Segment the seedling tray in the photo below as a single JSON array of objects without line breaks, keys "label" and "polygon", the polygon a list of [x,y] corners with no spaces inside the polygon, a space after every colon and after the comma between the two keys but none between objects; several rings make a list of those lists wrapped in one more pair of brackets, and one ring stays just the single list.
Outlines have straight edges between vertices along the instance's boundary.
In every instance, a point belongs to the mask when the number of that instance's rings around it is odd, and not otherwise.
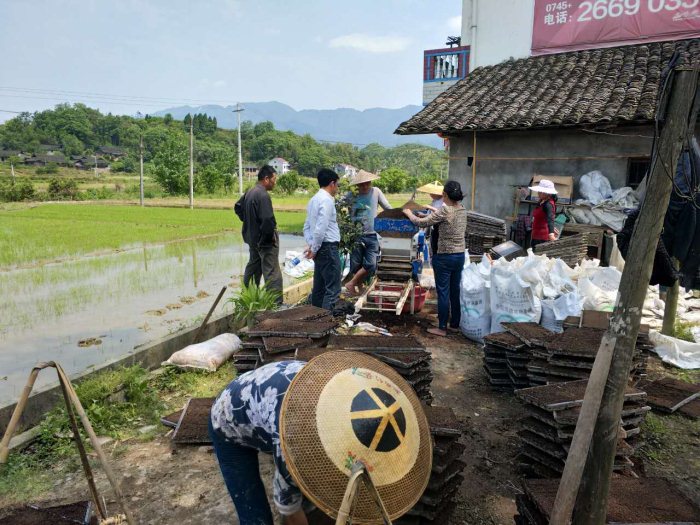
[{"label": "seedling tray", "polygon": [[528,346],[542,346],[558,334],[549,330],[534,322],[519,322],[515,323],[502,323],[502,327],[508,332],[515,336]]},{"label": "seedling tray", "polygon": [[210,411],[215,398],[191,398],[186,404],[172,438],[173,443],[180,445],[206,445],[211,443],[208,431],[208,423],[210,415]]},{"label": "seedling tray", "polygon": [[303,321],[280,319],[267,319],[257,324],[255,327],[248,331],[248,335],[253,337],[258,336],[267,337],[271,336],[286,337],[301,337],[320,338],[332,332],[337,326],[336,321]]},{"label": "seedling tray", "polygon": [[414,337],[410,336],[362,336],[332,335],[327,345],[328,349],[380,352],[384,353],[391,352],[426,351],[425,346]]},{"label": "seedling tray", "polygon": [[0,518],[0,525],[74,525],[79,524],[88,525],[92,523],[93,513],[93,503],[89,501],[81,501],[75,503],[53,506],[27,505],[16,510],[3,518]]},{"label": "seedling tray", "polygon": [[[658,478],[644,478],[616,477],[610,480],[609,501],[606,522],[619,525],[638,524],[686,524],[697,523],[700,515],[700,508],[666,480]],[[544,520],[548,521],[558,489],[559,480],[523,480],[524,496],[532,501],[537,511]]]},{"label": "seedling tray", "polygon": [[[525,402],[552,411],[575,407],[582,404],[588,380],[579,380],[560,383],[545,386],[533,387],[517,391],[516,395]],[[625,400],[642,400],[646,398],[646,394],[639,390],[627,386],[625,393]]]},{"label": "seedling tray", "polygon": [[176,428],[182,414],[183,410],[179,410],[164,416],[160,418],[161,423],[166,426],[173,428]]},{"label": "seedling tray", "polygon": [[302,306],[294,307],[280,310],[263,312],[256,315],[256,321],[260,322],[269,319],[304,321],[323,319],[325,317],[331,318],[332,316],[328,310],[311,305],[304,305]]},{"label": "seedling tray", "polygon": [[642,387],[647,393],[647,402],[654,408],[663,412],[672,413],[684,406],[700,397],[700,384],[693,384],[676,380],[672,378],[665,378],[646,384]]},{"label": "seedling tray", "polygon": [[266,337],[262,338],[265,350],[269,354],[276,354],[290,351],[294,351],[299,348],[303,348],[308,347],[314,344],[314,342],[311,338],[303,337],[276,337]]},{"label": "seedling tray", "polygon": [[447,407],[431,406],[423,405],[424,410],[430,427],[431,434],[438,436],[460,436],[462,432],[459,421],[451,408]]},{"label": "seedling tray", "polygon": [[484,342],[485,346],[493,346],[499,348],[515,351],[521,350],[527,345],[520,339],[514,335],[508,332],[498,332],[500,333],[495,333],[484,336]]}]

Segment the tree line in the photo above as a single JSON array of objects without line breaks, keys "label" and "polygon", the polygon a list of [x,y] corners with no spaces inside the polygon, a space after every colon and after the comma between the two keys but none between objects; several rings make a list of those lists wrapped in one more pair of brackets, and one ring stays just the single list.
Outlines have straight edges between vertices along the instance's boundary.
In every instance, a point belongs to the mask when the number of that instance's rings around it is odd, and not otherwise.
[{"label": "tree line", "polygon": [[[237,158],[237,131],[218,128],[216,119],[205,114],[188,115],[181,122],[168,114],[163,117],[145,116],[141,118],[103,113],[79,103],[58,105],[53,109],[31,113],[23,113],[0,125],[0,149],[38,154],[45,145],[58,145],[66,156],[91,154],[101,146],[118,146],[127,154],[111,164],[112,171],[138,173],[140,143],[143,139],[145,170],[170,194],[185,194],[189,188],[189,130],[191,121],[194,133],[195,187],[197,191],[214,192],[236,188]],[[244,162],[260,166],[274,157],[283,157],[291,163],[294,173],[287,178],[285,187],[304,186],[304,177],[314,177],[318,169],[343,163],[374,172],[383,172],[378,185],[390,193],[412,189],[418,183],[442,178],[446,173],[447,156],[444,152],[431,147],[415,144],[387,147],[374,143],[361,148],[343,143],[321,143],[310,136],[275,129],[273,123],[268,121],[255,124],[245,120],[241,125],[242,145]]]}]

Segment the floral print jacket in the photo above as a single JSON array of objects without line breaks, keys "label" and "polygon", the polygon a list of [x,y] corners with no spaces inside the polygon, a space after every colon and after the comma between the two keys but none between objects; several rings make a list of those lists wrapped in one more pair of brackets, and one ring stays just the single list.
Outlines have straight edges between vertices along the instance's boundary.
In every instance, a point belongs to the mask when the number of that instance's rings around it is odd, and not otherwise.
[{"label": "floral print jacket", "polygon": [[290,515],[302,508],[302,494],[289,473],[282,455],[279,432],[279,418],[282,401],[289,385],[297,373],[307,363],[300,361],[284,361],[266,365],[244,374],[232,381],[216,399],[211,410],[211,420],[214,430],[221,433],[231,442],[256,449],[265,453],[272,454],[276,468],[273,483],[275,504],[281,515]]}]

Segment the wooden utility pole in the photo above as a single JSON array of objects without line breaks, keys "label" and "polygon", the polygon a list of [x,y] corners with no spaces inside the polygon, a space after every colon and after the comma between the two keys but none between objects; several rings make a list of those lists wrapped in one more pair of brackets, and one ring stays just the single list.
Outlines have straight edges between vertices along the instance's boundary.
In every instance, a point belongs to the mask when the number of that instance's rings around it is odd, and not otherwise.
[{"label": "wooden utility pole", "polygon": [[565,525],[569,523],[575,500],[574,525],[604,524],[606,519],[608,495],[625,389],[627,385],[645,297],[658,241],[672,188],[672,180],[682,145],[694,128],[698,109],[698,69],[676,68],[669,79],[668,94],[660,100],[657,111],[663,125],[654,157],[648,186],[633,233],[613,315],[595,361],[550,520],[551,525]]},{"label": "wooden utility pole", "polygon": [[243,186],[242,163],[242,153],[241,130],[241,112],[245,110],[241,107],[240,103],[237,103],[236,109],[232,110],[237,114],[238,134],[238,167],[239,189],[239,194],[242,195],[243,193]]},{"label": "wooden utility pole", "polygon": [[193,187],[194,162],[193,157],[193,116],[191,116],[190,121],[190,162],[189,185],[189,205],[190,209],[193,209],[194,200]]},{"label": "wooden utility pole", "polygon": [[11,174],[13,181],[16,179],[15,171],[14,170],[14,166],[12,162],[11,164]]},{"label": "wooden utility pole", "polygon": [[[678,299],[680,290],[679,281],[677,280],[672,286],[668,288],[666,295],[663,321],[661,333],[670,336],[674,336],[675,330],[675,324],[677,311]],[[674,258],[673,260],[674,266],[678,266],[678,261]]]},{"label": "wooden utility pole", "polygon": [[143,134],[140,137],[140,206],[144,207],[144,172],[143,149]]}]

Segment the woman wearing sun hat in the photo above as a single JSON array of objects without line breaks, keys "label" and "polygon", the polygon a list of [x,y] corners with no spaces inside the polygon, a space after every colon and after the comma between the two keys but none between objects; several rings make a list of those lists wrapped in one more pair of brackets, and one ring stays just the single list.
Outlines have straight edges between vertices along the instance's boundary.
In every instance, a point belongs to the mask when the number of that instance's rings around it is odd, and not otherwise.
[{"label": "woman wearing sun hat", "polygon": [[539,244],[557,239],[557,233],[554,226],[555,222],[556,206],[556,197],[557,191],[552,181],[541,179],[537,185],[528,188],[533,192],[537,192],[539,201],[536,208],[533,211],[533,216],[531,238],[531,248]]},{"label": "woman wearing sun hat", "polygon": [[467,215],[466,210],[462,205],[463,195],[460,184],[455,181],[447,181],[443,189],[444,206],[424,218],[417,217],[408,209],[404,209],[404,213],[416,226],[423,227],[439,225],[439,236],[435,253],[432,260],[438,297],[438,326],[427,331],[433,335],[446,336],[448,330],[458,332],[461,314],[460,299],[459,295],[461,274],[465,261],[465,235],[467,223]]}]

